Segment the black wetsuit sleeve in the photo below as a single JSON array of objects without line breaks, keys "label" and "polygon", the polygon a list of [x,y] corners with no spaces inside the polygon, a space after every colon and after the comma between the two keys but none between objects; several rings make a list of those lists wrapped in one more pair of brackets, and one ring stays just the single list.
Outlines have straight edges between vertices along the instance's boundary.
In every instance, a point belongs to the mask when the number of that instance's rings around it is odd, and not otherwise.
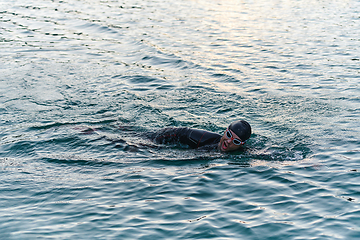
[{"label": "black wetsuit sleeve", "polygon": [[162,144],[183,144],[187,145],[191,148],[196,148],[208,145],[216,144],[221,140],[221,135],[214,133],[202,130],[189,128],[165,128],[154,134],[151,137],[154,142]]},{"label": "black wetsuit sleeve", "polygon": [[221,138],[221,135],[216,133],[206,131],[197,129],[190,129],[188,135],[188,139],[189,141],[188,145],[193,148],[196,148],[209,145],[218,144]]},{"label": "black wetsuit sleeve", "polygon": [[166,128],[154,133],[151,137],[151,139],[155,142],[161,144],[174,144],[186,142],[187,135],[189,130],[189,128]]}]

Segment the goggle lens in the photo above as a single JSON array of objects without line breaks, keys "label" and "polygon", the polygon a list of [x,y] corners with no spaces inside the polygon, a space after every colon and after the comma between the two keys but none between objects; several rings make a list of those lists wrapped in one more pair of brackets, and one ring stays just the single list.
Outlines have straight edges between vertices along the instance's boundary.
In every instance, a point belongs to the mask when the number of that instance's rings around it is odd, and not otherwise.
[{"label": "goggle lens", "polygon": [[228,131],[227,129],[226,134],[227,138],[231,139],[235,145],[242,145],[246,143],[244,142],[242,142],[238,139],[233,138],[232,134],[229,129]]}]

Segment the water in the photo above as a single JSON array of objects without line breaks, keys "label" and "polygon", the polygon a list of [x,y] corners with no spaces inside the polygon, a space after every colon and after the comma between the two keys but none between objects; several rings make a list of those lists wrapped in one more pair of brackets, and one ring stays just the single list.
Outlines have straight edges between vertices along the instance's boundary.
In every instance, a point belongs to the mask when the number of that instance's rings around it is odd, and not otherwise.
[{"label": "water", "polygon": [[[0,109],[1,113],[0,136],[0,229],[1,239],[300,239],[357,239],[360,235],[359,113],[360,33],[360,2],[355,0],[337,1],[324,0],[288,1],[283,0],[257,1],[189,1],[152,0],[143,1],[79,0],[49,1],[48,0],[0,1]],[[194,127],[222,133],[229,123],[242,117],[252,123],[253,133],[244,153],[225,154],[184,149],[174,146],[151,147],[141,134],[168,126]]]}]

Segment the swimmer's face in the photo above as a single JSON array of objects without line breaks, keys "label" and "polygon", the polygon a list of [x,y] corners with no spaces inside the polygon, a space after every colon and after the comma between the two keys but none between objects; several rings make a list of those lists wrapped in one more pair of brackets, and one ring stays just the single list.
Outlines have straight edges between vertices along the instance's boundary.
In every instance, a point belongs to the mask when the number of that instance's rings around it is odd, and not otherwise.
[{"label": "swimmer's face", "polygon": [[[234,151],[240,148],[241,148],[242,144],[240,145],[236,145],[233,140],[236,139],[240,141],[241,142],[240,138],[232,131],[230,129],[226,129],[218,145],[218,149],[223,152],[227,152]],[[228,131],[231,133],[229,137],[229,135]]]}]

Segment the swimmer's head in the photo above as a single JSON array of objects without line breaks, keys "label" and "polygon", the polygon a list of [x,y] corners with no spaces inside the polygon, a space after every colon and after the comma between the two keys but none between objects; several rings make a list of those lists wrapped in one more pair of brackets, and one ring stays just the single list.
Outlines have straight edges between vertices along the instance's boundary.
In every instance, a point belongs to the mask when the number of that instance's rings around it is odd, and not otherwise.
[{"label": "swimmer's head", "polygon": [[251,127],[249,123],[243,120],[238,120],[240,121],[235,121],[229,125],[228,129],[232,131],[240,138],[242,142],[244,142],[248,139],[250,138],[251,134]]},{"label": "swimmer's head", "polygon": [[251,127],[249,123],[243,120],[232,122],[229,126],[225,131],[222,137],[219,142],[218,147],[219,151],[226,152],[235,151],[239,149],[245,144],[246,140],[250,138],[251,132]]}]

